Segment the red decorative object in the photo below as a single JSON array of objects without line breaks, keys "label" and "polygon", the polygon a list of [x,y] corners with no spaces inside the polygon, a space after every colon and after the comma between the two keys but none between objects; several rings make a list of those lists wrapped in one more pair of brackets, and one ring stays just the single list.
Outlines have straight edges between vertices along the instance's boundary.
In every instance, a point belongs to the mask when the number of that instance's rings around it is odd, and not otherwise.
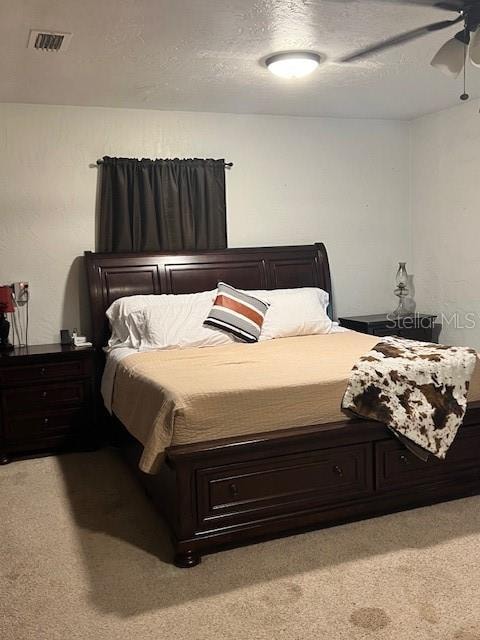
[{"label": "red decorative object", "polygon": [[0,313],[10,313],[14,312],[14,307],[12,295],[12,291],[10,286],[0,286]]},{"label": "red decorative object", "polygon": [[10,351],[14,347],[8,342],[8,337],[10,329],[10,324],[6,318],[5,313],[13,313],[15,309],[12,296],[12,289],[8,286],[0,286],[0,352]]}]

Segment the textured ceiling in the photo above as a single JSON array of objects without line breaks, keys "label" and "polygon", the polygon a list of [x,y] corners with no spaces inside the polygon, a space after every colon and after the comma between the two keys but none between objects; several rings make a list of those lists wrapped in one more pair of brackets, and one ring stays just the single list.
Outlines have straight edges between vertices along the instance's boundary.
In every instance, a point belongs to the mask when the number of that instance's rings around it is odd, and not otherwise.
[{"label": "textured ceiling", "polygon": [[[4,0],[0,4],[0,101],[181,110],[302,115],[352,116],[406,119],[455,105],[462,90],[461,81],[445,77],[428,64],[441,44],[455,33],[455,27],[363,61],[344,65],[334,62],[340,55],[382,38],[426,23],[449,18],[448,12],[417,6],[405,6],[386,1],[351,0],[82,0]],[[298,48],[319,51],[327,56],[327,60],[314,75],[298,81],[281,80],[268,73],[259,61],[272,52]],[[55,53],[40,52],[26,48],[30,28],[74,32],[68,51]],[[480,98],[480,70],[469,65],[469,93]]]}]

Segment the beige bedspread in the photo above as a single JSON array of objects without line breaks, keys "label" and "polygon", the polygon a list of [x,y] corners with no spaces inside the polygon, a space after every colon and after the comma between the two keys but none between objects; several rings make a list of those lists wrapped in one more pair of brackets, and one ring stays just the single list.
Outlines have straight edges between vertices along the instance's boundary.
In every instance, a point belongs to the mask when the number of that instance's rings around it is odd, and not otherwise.
[{"label": "beige bedspread", "polygon": [[[340,408],[350,370],[355,361],[378,342],[379,338],[354,332],[287,338],[251,344],[236,344],[219,347],[134,353],[120,361],[116,374],[113,397],[113,411],[127,428],[145,447],[139,468],[148,473],[155,473],[163,459],[165,450],[169,446],[314,424],[319,424],[346,419]],[[480,368],[477,364],[470,388],[469,401],[480,400]]]}]

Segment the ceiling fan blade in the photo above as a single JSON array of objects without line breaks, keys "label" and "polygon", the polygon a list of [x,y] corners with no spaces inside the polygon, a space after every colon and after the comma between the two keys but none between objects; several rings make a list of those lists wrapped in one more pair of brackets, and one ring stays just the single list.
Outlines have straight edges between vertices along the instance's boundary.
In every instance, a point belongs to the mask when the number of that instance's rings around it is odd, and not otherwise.
[{"label": "ceiling fan blade", "polygon": [[465,19],[461,15],[453,20],[447,20],[438,22],[423,26],[382,41],[361,50],[357,51],[342,58],[340,62],[350,62],[361,58],[366,57],[378,52],[413,40],[423,36],[430,32],[444,29],[454,25]]},{"label": "ceiling fan blade", "polygon": [[449,11],[455,11],[459,12],[463,10],[466,4],[465,0],[387,0],[399,4],[409,4],[413,5],[429,7],[441,9]]},{"label": "ceiling fan blade", "polygon": [[470,59],[473,65],[480,68],[480,27],[474,34],[472,38],[469,51]]},{"label": "ceiling fan blade", "polygon": [[[475,2],[475,0],[377,0],[377,2],[395,4],[401,4],[416,5],[422,7],[430,7],[450,11],[458,12],[462,11],[468,3],[471,4]],[[333,2],[338,4],[353,3],[358,3],[363,0],[325,0],[328,2]]]},{"label": "ceiling fan blade", "polygon": [[431,62],[432,66],[448,76],[457,78],[464,66],[465,57],[465,44],[456,37],[453,37],[444,44],[435,55]]}]

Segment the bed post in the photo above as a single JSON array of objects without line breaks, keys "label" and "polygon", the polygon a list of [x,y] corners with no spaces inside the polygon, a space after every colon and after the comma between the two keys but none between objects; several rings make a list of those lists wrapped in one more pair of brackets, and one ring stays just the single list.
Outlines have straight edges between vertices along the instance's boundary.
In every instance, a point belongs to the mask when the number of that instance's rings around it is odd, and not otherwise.
[{"label": "bed post", "polygon": [[328,315],[332,320],[334,317],[334,313],[333,296],[330,271],[328,257],[325,245],[321,242],[316,242],[314,246],[315,246],[317,254],[317,275],[321,288],[325,290],[329,293],[329,300]]}]

